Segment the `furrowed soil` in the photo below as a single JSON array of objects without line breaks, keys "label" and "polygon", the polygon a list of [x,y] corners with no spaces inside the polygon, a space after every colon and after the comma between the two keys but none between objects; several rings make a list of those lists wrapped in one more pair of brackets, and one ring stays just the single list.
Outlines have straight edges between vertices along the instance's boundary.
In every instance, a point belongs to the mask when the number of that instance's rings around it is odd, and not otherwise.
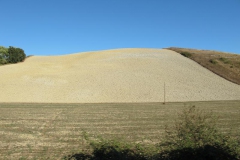
[{"label": "furrowed soil", "polygon": [[164,105],[161,103],[122,103],[82,104],[68,104],[28,103],[0,103],[0,159],[60,159],[64,156],[81,151],[86,145],[82,135],[83,131],[87,132],[91,137],[95,137],[99,136],[110,139],[123,139],[131,142],[151,144],[160,142],[164,135],[164,129],[166,125],[170,126],[174,124],[178,114],[184,108],[193,105],[208,112],[212,111],[214,115],[219,116],[218,126],[221,132],[235,136],[240,136],[240,101],[213,101],[211,102],[188,102],[168,103]]}]

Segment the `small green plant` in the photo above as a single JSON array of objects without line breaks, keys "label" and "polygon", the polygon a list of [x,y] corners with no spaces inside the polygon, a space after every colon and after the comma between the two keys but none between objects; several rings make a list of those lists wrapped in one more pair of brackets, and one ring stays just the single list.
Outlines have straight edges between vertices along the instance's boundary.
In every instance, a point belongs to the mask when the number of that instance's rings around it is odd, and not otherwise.
[{"label": "small green plant", "polygon": [[129,143],[123,140],[113,139],[105,139],[101,137],[98,136],[98,138],[94,137],[89,137],[89,136],[86,132],[82,132],[82,137],[86,143],[90,146],[88,150],[81,150],[80,153],[75,154],[66,156],[62,159],[69,160],[74,159],[81,160],[85,159],[92,160],[100,159],[107,160],[126,160],[146,160],[150,159],[159,153],[159,148],[154,145],[145,145],[141,143]]},{"label": "small green plant", "polygon": [[175,125],[172,129],[166,128],[166,141],[161,145],[165,148],[163,153],[161,153],[161,157],[168,157],[169,160],[178,159],[212,159],[231,160],[240,158],[239,156],[240,150],[238,142],[231,138],[223,134],[218,131],[216,126],[217,118],[211,113],[206,113],[200,110],[194,106],[184,110],[181,114],[180,112],[179,116],[178,121],[176,121]]},{"label": "small green plant", "polygon": [[226,64],[229,64],[230,62],[227,58],[221,57],[220,56],[219,60]]},{"label": "small green plant", "polygon": [[209,62],[213,64],[217,64],[217,61],[213,59],[210,59]]},{"label": "small green plant", "polygon": [[181,56],[182,54],[183,56],[188,58],[192,56],[192,53],[188,52],[180,52]]}]

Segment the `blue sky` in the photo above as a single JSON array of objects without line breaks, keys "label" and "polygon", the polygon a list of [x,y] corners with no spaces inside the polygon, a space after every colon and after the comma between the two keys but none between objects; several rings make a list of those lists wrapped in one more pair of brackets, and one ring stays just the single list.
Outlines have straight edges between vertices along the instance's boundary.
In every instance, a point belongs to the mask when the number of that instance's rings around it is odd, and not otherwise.
[{"label": "blue sky", "polygon": [[0,0],[1,9],[0,10],[1,19],[0,28],[0,45],[5,47],[12,46],[19,47],[23,49],[27,55],[59,55],[79,52],[123,48],[161,48],[173,46],[191,48],[216,50],[235,53],[240,53],[240,0],[202,0],[200,1],[192,0],[112,0]]}]

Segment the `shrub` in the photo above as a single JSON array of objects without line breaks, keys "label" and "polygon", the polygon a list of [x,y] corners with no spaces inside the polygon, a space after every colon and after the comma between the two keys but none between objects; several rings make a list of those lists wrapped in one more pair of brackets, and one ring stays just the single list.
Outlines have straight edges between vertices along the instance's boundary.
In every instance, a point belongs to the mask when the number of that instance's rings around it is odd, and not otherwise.
[{"label": "shrub", "polygon": [[192,56],[192,53],[188,52],[181,52],[179,53],[185,57],[189,57],[188,58]]},{"label": "shrub", "polygon": [[213,64],[217,64],[217,61],[212,59],[210,59],[209,62]]},{"label": "shrub", "polygon": [[24,61],[26,57],[26,55],[22,49],[20,48],[16,48],[11,46],[8,48],[6,48],[2,46],[0,46],[0,64],[15,63]]},{"label": "shrub", "polygon": [[229,64],[231,62],[229,60],[223,57],[219,58],[219,60],[226,64]]},{"label": "shrub", "polygon": [[15,63],[24,61],[26,57],[26,54],[23,52],[25,51],[20,48],[15,48],[11,46],[8,48],[8,58],[7,56],[8,63]]},{"label": "shrub", "polygon": [[8,56],[8,48],[6,48],[2,46],[0,46],[0,64],[6,64],[7,62],[7,60],[6,60]]},{"label": "shrub", "polygon": [[3,59],[5,58],[0,57],[0,65],[7,64],[7,60]]},{"label": "shrub", "polygon": [[216,125],[217,119],[212,113],[206,113],[200,110],[194,106],[184,110],[178,115],[178,119],[172,129],[166,127],[166,134],[165,141],[160,144],[156,145],[151,145],[147,146],[142,144],[127,143],[123,141],[115,140],[108,140],[100,138],[100,140],[95,138],[91,141],[84,131],[83,135],[84,139],[88,142],[91,148],[91,152],[87,151],[64,157],[64,159],[72,159],[83,160],[87,159],[92,160],[157,160],[227,160],[236,160],[240,159],[240,151],[239,142],[234,139],[224,135],[218,132]]},{"label": "shrub", "polygon": [[137,148],[137,147],[130,144],[121,142],[116,140],[106,140],[98,143],[92,143],[91,146],[92,146],[94,150],[93,152],[93,156],[98,158],[101,159],[113,159],[111,160],[120,159],[118,160],[127,159],[132,159],[141,160],[145,160],[144,154],[140,154],[144,151],[141,150],[141,147]]},{"label": "shrub", "polygon": [[75,154],[64,157],[64,159],[69,160],[75,159],[78,160],[88,159],[89,160],[99,160],[97,159],[106,160],[145,160],[152,159],[157,156],[159,152],[159,148],[154,145],[149,145],[138,143],[129,143],[123,140],[111,139],[112,140],[106,139],[104,139],[100,137],[96,138],[97,137],[89,137],[84,131],[83,134],[83,139],[87,142],[89,146],[85,148],[91,147],[87,150],[82,151],[79,153]]},{"label": "shrub", "polygon": [[164,152],[160,154],[160,158],[167,157],[171,160],[176,159],[208,159],[231,160],[240,158],[239,155],[239,144],[234,139],[224,135],[220,133],[217,129],[216,124],[217,118],[212,115],[212,113],[205,113],[194,106],[186,109],[180,114],[179,113],[179,118],[176,122],[174,128],[170,129],[166,127],[166,139],[164,143],[160,146],[164,147]]}]

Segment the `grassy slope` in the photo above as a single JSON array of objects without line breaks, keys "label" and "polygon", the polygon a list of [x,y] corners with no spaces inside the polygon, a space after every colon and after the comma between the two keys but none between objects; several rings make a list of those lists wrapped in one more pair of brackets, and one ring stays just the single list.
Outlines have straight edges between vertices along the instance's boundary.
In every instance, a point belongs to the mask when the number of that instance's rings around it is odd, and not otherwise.
[{"label": "grassy slope", "polygon": [[0,157],[4,159],[18,159],[21,157],[28,159],[47,159],[47,157],[52,157],[49,159],[57,159],[72,152],[78,152],[84,145],[81,135],[82,131],[88,132],[91,136],[100,135],[106,138],[123,138],[130,142],[134,142],[155,143],[160,141],[164,134],[165,125],[172,125],[177,117],[177,113],[187,106],[194,105],[201,109],[205,109],[212,112],[219,117],[218,123],[221,130],[228,133],[232,128],[232,134],[239,136],[240,120],[240,101],[217,101],[215,102],[197,102],[175,103],[168,103],[164,105],[161,103],[130,103],[108,104],[26,104],[0,103]]},{"label": "grassy slope", "polygon": [[218,75],[232,82],[240,85],[240,55],[227,53],[223,52],[207,50],[203,50],[191,49],[183,48],[172,47],[168,48],[165,49],[167,49],[175,51],[179,53],[184,54],[189,58],[195,61],[204,67],[208,69]]}]

